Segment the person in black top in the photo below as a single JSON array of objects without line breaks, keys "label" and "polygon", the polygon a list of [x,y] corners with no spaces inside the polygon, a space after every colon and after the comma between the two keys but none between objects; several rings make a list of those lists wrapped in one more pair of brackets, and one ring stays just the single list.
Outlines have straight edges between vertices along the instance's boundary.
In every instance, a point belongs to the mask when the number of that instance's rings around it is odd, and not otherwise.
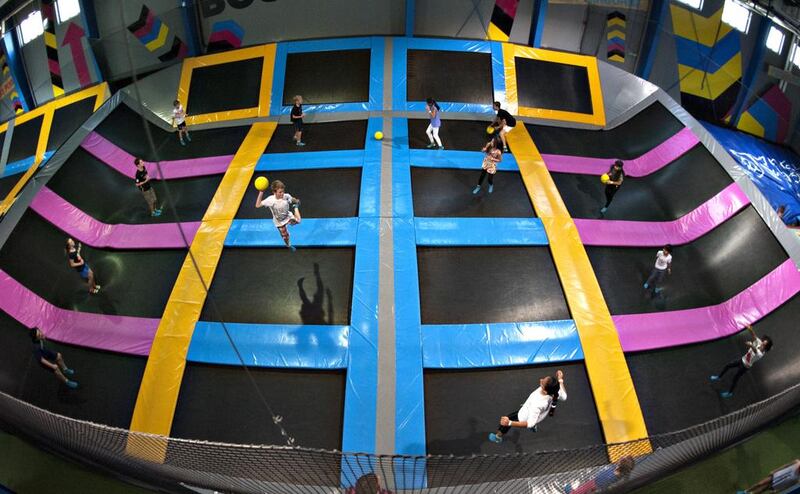
[{"label": "person in black top", "polygon": [[492,106],[496,112],[496,117],[492,125],[498,132],[503,145],[503,152],[508,152],[508,148],[506,138],[506,134],[512,130],[516,124],[516,120],[510,113],[503,109],[501,109],[501,102],[495,101]]},{"label": "person in black top", "polygon": [[75,371],[67,367],[61,353],[54,352],[45,346],[45,336],[39,328],[35,327],[30,329],[29,335],[33,343],[33,350],[35,358],[42,366],[53,371],[57,378],[71,389],[75,389],[79,386],[77,382],[69,379],[65,376],[72,376]]},{"label": "person in black top", "polygon": [[623,162],[620,160],[616,160],[609,169],[608,174],[610,181],[606,182],[605,191],[606,201],[604,207],[602,207],[600,211],[601,215],[605,214],[614,197],[624,180],[625,174],[623,167]]},{"label": "person in black top", "polygon": [[94,272],[83,259],[80,253],[82,245],[79,242],[78,244],[71,238],[67,238],[65,248],[68,258],[68,263],[71,268],[75,269],[84,280],[87,280],[89,293],[92,294],[97,294],[100,290],[100,285],[96,284]]},{"label": "person in black top", "polygon": [[154,190],[151,185],[147,170],[140,158],[135,158],[134,163],[136,167],[135,180],[135,184],[141,192],[148,205],[151,216],[156,217],[162,215],[162,208],[156,208],[157,198]]},{"label": "person in black top", "polygon": [[302,106],[303,101],[302,96],[296,95],[294,98],[294,104],[291,111],[291,118],[294,125],[295,131],[293,139],[295,140],[297,146],[305,146],[305,142],[302,142],[303,120],[304,114]]}]

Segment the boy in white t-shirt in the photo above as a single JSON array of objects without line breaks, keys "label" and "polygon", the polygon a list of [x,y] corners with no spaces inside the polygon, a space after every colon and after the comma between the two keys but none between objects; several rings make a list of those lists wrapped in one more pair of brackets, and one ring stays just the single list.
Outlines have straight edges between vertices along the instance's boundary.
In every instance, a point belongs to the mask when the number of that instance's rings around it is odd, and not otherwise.
[{"label": "boy in white t-shirt", "polygon": [[719,374],[710,376],[712,382],[719,381],[729,369],[738,369],[728,390],[720,393],[723,398],[729,398],[733,396],[733,392],[736,385],[741,376],[751,368],[753,364],[762,358],[772,347],[773,343],[770,337],[765,335],[759,339],[752,327],[749,325],[745,328],[753,335],[753,341],[746,343],[748,350],[745,355],[727,364]]},{"label": "boy in white t-shirt", "polygon": [[547,376],[539,380],[540,386],[531,393],[519,410],[501,417],[497,432],[489,434],[489,440],[498,444],[503,441],[502,436],[508,432],[512,427],[527,428],[537,432],[538,424],[549,415],[553,415],[558,401],[565,401],[567,396],[564,384],[564,373],[558,369],[556,376]]},{"label": "boy in white t-shirt", "polygon": [[285,186],[280,180],[274,180],[271,185],[272,195],[264,199],[264,191],[259,191],[256,201],[255,208],[266,207],[270,209],[273,217],[273,221],[285,243],[287,247],[294,251],[297,249],[291,245],[290,238],[286,225],[294,225],[301,222],[301,217],[299,209],[299,199],[293,197],[285,192]]},{"label": "boy in white t-shirt", "polygon": [[187,116],[185,111],[179,100],[175,100],[173,103],[174,106],[173,111],[173,125],[177,126],[178,134],[181,146],[185,146],[186,144],[185,140],[191,142],[191,141],[185,121]]},{"label": "boy in white t-shirt", "polygon": [[662,249],[657,252],[654,268],[652,270],[648,278],[643,286],[646,291],[652,291],[651,294],[658,294],[664,289],[660,286],[667,274],[671,274],[672,254],[671,256],[672,246],[670,245],[665,245]]}]

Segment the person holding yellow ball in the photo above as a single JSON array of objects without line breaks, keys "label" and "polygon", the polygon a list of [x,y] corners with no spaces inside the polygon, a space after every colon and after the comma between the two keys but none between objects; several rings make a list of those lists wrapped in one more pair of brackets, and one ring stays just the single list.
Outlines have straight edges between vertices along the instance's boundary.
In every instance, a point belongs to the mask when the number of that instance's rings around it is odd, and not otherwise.
[{"label": "person holding yellow ball", "polygon": [[608,180],[604,180],[601,176],[601,180],[605,185],[605,192],[606,200],[605,204],[600,211],[601,216],[605,214],[619,188],[623,183],[625,174],[623,168],[623,162],[620,160],[616,160],[611,166],[607,172]]},{"label": "person holding yellow ball", "polygon": [[273,181],[271,185],[272,195],[264,199],[264,192],[268,185],[268,180],[264,177],[260,177],[256,179],[256,187],[259,191],[255,205],[256,208],[265,207],[271,210],[274,224],[278,230],[286,246],[293,251],[297,250],[291,243],[289,233],[287,229],[287,225],[295,225],[301,223],[301,217],[299,208],[300,200],[285,192],[285,185],[279,180]]}]

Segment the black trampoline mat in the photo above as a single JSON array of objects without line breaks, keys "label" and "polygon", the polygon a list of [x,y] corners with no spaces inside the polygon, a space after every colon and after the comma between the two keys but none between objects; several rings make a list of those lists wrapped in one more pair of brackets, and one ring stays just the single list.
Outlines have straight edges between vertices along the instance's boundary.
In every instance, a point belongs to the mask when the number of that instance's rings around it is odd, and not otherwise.
[{"label": "black trampoline mat", "polygon": [[[185,146],[180,145],[177,133],[166,131],[150,122],[125,104],[121,104],[94,130],[122,149],[147,161],[174,160],[214,156],[232,155],[236,153],[249,130],[250,126],[225,127],[195,131],[190,127],[192,142]],[[150,146],[145,127],[150,131],[155,148]]]},{"label": "black trampoline mat", "polygon": [[704,236],[684,246],[673,246],[672,274],[667,276],[663,292],[652,300],[642,287],[653,267],[658,248],[585,247],[611,314],[621,314],[655,312],[661,310],[677,310],[703,307],[723,302],[751,286],[787,259],[787,255],[755,210],[750,206]]},{"label": "black trampoline mat", "polygon": [[4,199],[13,188],[20,179],[22,178],[23,174],[18,173],[7,177],[0,178],[0,200]]},{"label": "black trampoline mat", "polygon": [[59,382],[52,371],[39,364],[33,353],[33,346],[28,334],[28,329],[0,310],[0,345],[3,349],[3,356],[0,360],[0,390],[37,407],[72,418],[127,429],[130,425],[141,379],[146,363],[146,358],[72,346],[48,340],[46,345],[49,350],[62,353],[66,364],[76,372],[71,378],[79,383],[79,389],[71,390]]},{"label": "black trampoline mat", "polygon": [[184,102],[187,115],[191,116],[236,110],[255,108],[259,105],[262,71],[264,60],[263,56],[239,61],[193,68],[191,72],[191,78],[188,102]]},{"label": "black trampoline mat", "polygon": [[247,374],[241,367],[187,363],[171,430],[172,437],[240,444],[252,444],[287,445],[280,430],[273,422],[270,411],[260,399],[258,393],[253,387],[253,380],[273,413],[283,417],[282,426],[295,440],[295,446],[341,450],[344,406],[345,371],[318,371],[287,369],[248,368]]},{"label": "black trampoline mat", "polygon": [[67,106],[59,108],[55,110],[47,145],[47,150],[50,151],[57,149],[62,144],[84,123],[93,112],[96,98],[93,96],[78,101]]},{"label": "black trampoline mat", "polygon": [[421,319],[422,324],[449,324],[527,322],[570,319],[570,315],[549,248],[545,246],[525,247],[417,247],[420,295]]},{"label": "black trampoline mat", "polygon": [[605,158],[632,159],[640,156],[670,138],[685,126],[660,103],[655,102],[622,124],[609,130],[591,130],[527,124],[526,125],[540,153]]},{"label": "black trampoline mat", "polygon": [[352,121],[328,122],[324,123],[304,124],[302,139],[307,145],[303,147],[296,146],[293,136],[295,131],[293,124],[278,125],[266,149],[265,154],[278,153],[325,151],[364,149],[367,129],[367,120],[355,120]]},{"label": "black trampoline mat", "polygon": [[[579,361],[559,364],[531,367],[513,367],[467,370],[440,370],[426,369],[424,373],[427,454],[458,455],[533,453],[590,446],[603,443],[603,437],[584,363]],[[558,369],[563,369],[568,400],[559,403],[555,415],[547,418],[540,425],[537,433],[516,427],[506,435],[502,444],[488,442],[488,434],[496,430],[500,417],[519,410],[520,406],[539,385],[539,379],[549,375],[553,377]],[[480,474],[483,483],[492,479],[492,471],[498,471],[496,463],[493,469]],[[607,460],[605,451],[598,447],[597,464]],[[576,461],[587,462],[587,456],[575,455]],[[560,464],[566,471],[576,464]]]},{"label": "black trampoline mat", "polygon": [[521,107],[555,110],[586,114],[593,114],[593,109],[587,67],[536,59],[515,57],[515,63],[519,103]]},{"label": "black trampoline mat", "polygon": [[476,196],[471,193],[480,175],[481,163],[477,160],[475,170],[411,167],[411,176],[414,207],[414,215],[418,217],[535,217],[535,213],[528,194],[519,172],[496,172],[494,179],[494,190],[492,194],[487,193],[488,184],[485,179],[482,192]]},{"label": "black trampoline mat", "polygon": [[[487,128],[493,120],[480,121],[458,120],[442,120],[439,135],[445,150],[480,151],[487,142],[494,137],[486,133]],[[428,119],[408,119],[409,149],[425,149],[430,142],[426,133],[426,129],[430,123]],[[480,168],[480,162],[476,165]]]},{"label": "black trampoline mat", "polygon": [[419,50],[409,49],[407,53],[407,101],[424,101],[430,97],[437,101],[489,104],[493,102],[493,89],[491,55],[486,53],[432,50]]},{"label": "black trampoline mat", "polygon": [[[653,221],[670,221],[681,217],[693,211],[732,183],[732,179],[717,161],[702,144],[698,144],[688,152],[668,165],[653,173],[642,177],[626,177],[605,214],[602,218],[609,220]],[[571,216],[575,218],[601,218],[600,209],[605,203],[605,185],[601,183],[598,176],[563,173],[550,173]]]},{"label": "black trampoline mat", "polygon": [[[224,248],[200,318],[206,321],[220,321],[237,323],[335,325],[349,325],[353,287],[355,248],[308,248],[298,247],[295,253],[286,248]],[[264,234],[279,237],[278,229]],[[319,266],[318,277],[315,273],[315,266]]]},{"label": "black trampoline mat", "polygon": [[24,286],[57,307],[76,311],[114,315],[160,318],[170,294],[175,280],[186,255],[186,250],[152,250],[144,251],[95,249],[87,245],[83,245],[82,256],[95,273],[102,290],[98,295],[89,295],[86,283],[75,270],[69,267],[65,250],[66,234],[31,210],[24,214],[0,251],[0,268]]},{"label": "black trampoline mat", "polygon": [[[151,217],[144,197],[135,185],[133,178],[126,177],[79,147],[63,165],[47,185],[56,193],[76,207],[99,221],[110,224],[142,224],[201,221],[224,175],[215,175],[151,182],[156,193],[159,206],[163,206],[163,214],[158,217]],[[148,169],[151,176],[156,173],[152,166]],[[131,168],[136,169],[131,162]]]},{"label": "black trampoline mat", "polygon": [[[337,168],[329,169],[281,170],[266,172],[256,172],[255,176],[266,176],[270,181],[279,180],[285,184],[287,193],[301,200],[300,209],[303,218],[322,218],[353,217],[358,215],[359,200],[361,183],[361,168]],[[258,219],[271,218],[271,214],[267,208],[255,208],[255,202],[259,192],[252,186],[247,188],[245,195],[236,214],[236,219]],[[269,189],[263,197],[266,197],[272,193]]]},{"label": "black trampoline mat", "polygon": [[285,79],[283,91],[283,106],[290,106],[294,104],[293,98],[297,95],[302,95],[305,104],[326,104],[364,102],[369,101],[370,70],[370,49],[359,49],[295,53],[288,53],[286,61]]},{"label": "black trampoline mat", "polygon": [[15,125],[12,134],[7,163],[12,163],[27,158],[35,156],[37,149],[39,136],[43,121],[43,116],[39,116],[18,125]]}]

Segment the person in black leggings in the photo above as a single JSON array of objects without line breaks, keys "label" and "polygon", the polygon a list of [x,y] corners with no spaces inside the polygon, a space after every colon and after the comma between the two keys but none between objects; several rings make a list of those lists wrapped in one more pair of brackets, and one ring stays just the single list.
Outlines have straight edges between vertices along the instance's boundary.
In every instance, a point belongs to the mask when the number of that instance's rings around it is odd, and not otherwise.
[{"label": "person in black leggings", "polygon": [[540,379],[538,388],[533,391],[519,410],[501,417],[496,433],[489,433],[489,441],[500,444],[503,440],[503,436],[513,427],[527,428],[535,432],[538,430],[538,423],[545,419],[548,415],[552,416],[555,412],[558,401],[565,401],[567,397],[564,381],[564,373],[559,369],[555,376],[547,376]]},{"label": "person in black leggings", "polygon": [[736,372],[728,390],[720,393],[723,398],[728,398],[732,397],[735,388],[740,378],[759,360],[772,348],[773,343],[770,337],[765,335],[759,338],[753,329],[749,324],[746,328],[752,336],[753,340],[745,343],[748,349],[745,355],[730,362],[717,374],[709,377],[712,382],[720,381],[728,370],[736,369]]},{"label": "person in black leggings", "polygon": [[609,181],[606,183],[605,190],[606,201],[604,207],[601,208],[600,213],[605,214],[619,188],[623,183],[625,175],[623,168],[623,162],[620,160],[616,160],[612,166],[608,170]]}]

